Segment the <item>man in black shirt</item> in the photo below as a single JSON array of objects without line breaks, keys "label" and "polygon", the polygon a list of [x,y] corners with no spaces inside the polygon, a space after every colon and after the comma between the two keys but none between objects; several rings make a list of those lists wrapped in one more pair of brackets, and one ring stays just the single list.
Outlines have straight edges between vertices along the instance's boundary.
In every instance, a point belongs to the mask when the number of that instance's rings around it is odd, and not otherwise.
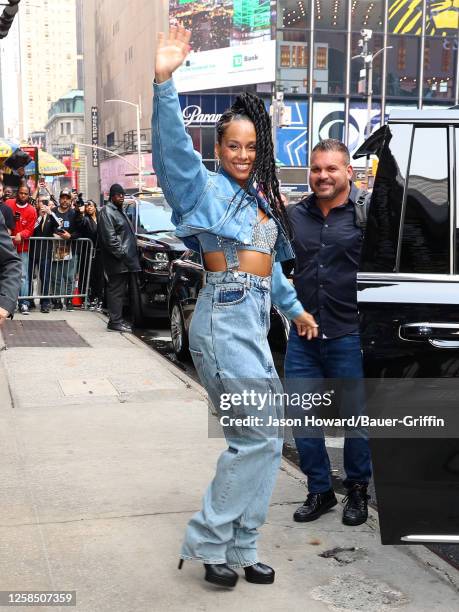
[{"label": "man in black shirt", "polygon": [[[72,247],[72,241],[79,238],[79,232],[77,227],[75,210],[71,208],[71,198],[72,194],[70,189],[65,188],[61,190],[59,198],[59,206],[52,211],[60,224],[55,233],[61,240],[55,244],[51,272],[51,289],[55,295],[61,294],[69,296],[73,294],[75,276],[78,266],[76,249]],[[73,310],[71,296],[65,299],[66,310],[70,311]],[[53,299],[53,309],[62,309],[62,303],[60,299]]]},{"label": "man in black shirt", "polygon": [[[326,378],[352,380],[352,384],[341,390],[340,417],[349,417],[361,414],[364,406],[362,357],[360,345],[356,282],[363,232],[356,224],[355,205],[358,194],[352,182],[353,173],[348,149],[338,140],[328,138],[313,148],[309,180],[313,194],[288,211],[295,236],[293,242],[296,255],[294,284],[304,308],[314,316],[319,326],[319,338],[311,340],[298,336],[295,325],[291,327],[285,362],[285,374],[291,389],[293,384],[312,385]],[[332,486],[329,461],[322,429],[312,427],[295,436],[301,468],[308,478],[309,494],[304,504],[294,514],[294,521],[303,522],[314,520],[337,503]],[[347,501],[343,513],[343,524],[357,525],[367,521],[367,486],[371,476],[371,457],[366,432],[360,428],[346,429],[344,448],[345,485],[348,490]]]},{"label": "man in black shirt", "polygon": [[0,182],[0,211],[3,215],[5,222],[6,227],[10,235],[14,231],[16,222],[15,221],[14,215],[10,207],[4,204],[4,186],[2,182]]}]

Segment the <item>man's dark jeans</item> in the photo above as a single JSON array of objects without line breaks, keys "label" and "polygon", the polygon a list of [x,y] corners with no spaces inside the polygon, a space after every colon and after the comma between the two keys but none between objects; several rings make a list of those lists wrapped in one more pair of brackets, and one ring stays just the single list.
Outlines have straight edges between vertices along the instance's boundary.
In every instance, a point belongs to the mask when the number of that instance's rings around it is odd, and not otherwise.
[{"label": "man's dark jeans", "polygon": [[[307,383],[304,379],[314,379],[314,383],[324,378],[343,379],[363,379],[363,371],[360,340],[359,335],[348,335],[334,339],[315,339],[310,341],[298,335],[295,324],[291,327],[285,362],[285,375],[287,379],[295,379],[304,388]],[[307,476],[309,493],[322,493],[332,488],[329,458],[326,449],[323,431],[321,428],[309,428],[313,437],[294,438],[300,457],[300,467]],[[371,458],[368,440],[365,432],[361,430],[352,430],[352,436],[345,437],[344,448],[344,468],[346,475],[344,486],[349,487],[356,483],[368,483],[371,477]],[[351,397],[347,396],[346,406],[340,406],[340,417],[346,417],[361,414],[364,408],[363,383],[357,383]]]}]

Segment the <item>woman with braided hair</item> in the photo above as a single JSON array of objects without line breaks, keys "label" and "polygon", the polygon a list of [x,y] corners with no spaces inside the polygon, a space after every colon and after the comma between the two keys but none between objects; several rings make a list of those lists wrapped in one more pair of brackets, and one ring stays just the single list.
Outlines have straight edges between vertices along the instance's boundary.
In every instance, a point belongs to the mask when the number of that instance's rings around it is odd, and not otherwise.
[{"label": "woman with braided hair", "polygon": [[[204,563],[206,581],[233,588],[238,580],[237,568],[243,568],[248,582],[266,584],[274,582],[274,569],[258,561],[256,545],[259,527],[264,523],[281,458],[282,440],[277,427],[265,427],[267,423],[282,416],[282,408],[266,398],[281,392],[267,338],[272,301],[297,326],[299,334],[311,339],[317,336],[317,326],[312,316],[305,312],[292,286],[282,273],[281,262],[294,256],[288,237],[288,222],[281,202],[272,145],[270,120],[262,101],[252,94],[242,94],[218,122],[216,152],[220,167],[216,174],[207,170],[186,132],[172,75],[188,55],[191,33],[180,26],[172,26],[168,36],[159,34],[156,58],[152,128],[153,140],[153,164],[166,198],[173,210],[172,220],[176,226],[176,233],[188,247],[201,253],[206,273],[206,282],[199,294],[189,334],[190,349],[197,372],[214,406],[224,412],[221,419],[228,447],[219,457],[216,473],[203,499],[203,507],[189,522],[181,553],[180,569],[185,559],[196,559]],[[236,402],[234,392],[252,400],[242,406]],[[230,418],[237,410],[242,419]],[[228,406],[221,401],[233,397]],[[254,419],[262,414],[261,424]]]}]

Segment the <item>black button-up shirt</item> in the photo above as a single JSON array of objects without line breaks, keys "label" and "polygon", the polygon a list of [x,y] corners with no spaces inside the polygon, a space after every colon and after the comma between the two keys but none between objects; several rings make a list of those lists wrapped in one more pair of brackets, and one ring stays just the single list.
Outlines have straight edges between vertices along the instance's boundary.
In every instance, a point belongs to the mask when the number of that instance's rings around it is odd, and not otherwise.
[{"label": "black button-up shirt", "polygon": [[354,205],[357,189],[352,184],[349,201],[330,210],[328,216],[324,217],[316,202],[316,198],[314,194],[291,209],[290,219],[294,235],[293,244],[296,255],[294,277],[294,284],[303,307],[314,316],[319,326],[320,337],[331,339],[359,332],[357,300],[357,274],[363,235],[361,229],[356,226],[355,221]]}]

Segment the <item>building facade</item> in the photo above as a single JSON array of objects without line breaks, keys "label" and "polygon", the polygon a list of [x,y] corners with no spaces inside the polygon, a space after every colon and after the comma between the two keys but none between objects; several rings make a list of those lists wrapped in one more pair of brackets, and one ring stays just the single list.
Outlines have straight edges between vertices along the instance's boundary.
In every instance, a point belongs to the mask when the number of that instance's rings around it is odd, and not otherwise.
[{"label": "building facade", "polygon": [[[137,111],[140,115],[142,164],[145,173],[144,184],[152,186],[156,183],[151,166],[151,108],[153,71],[156,32],[167,28],[168,0],[132,0],[128,3],[124,0],[85,0],[83,4],[84,73],[86,107],[86,144],[103,147],[88,163],[91,167],[90,189],[96,189],[95,171],[99,170],[100,186],[102,192],[108,191],[108,183],[116,173],[118,181],[132,191],[138,189],[137,170]],[[106,102],[109,100],[121,100],[126,102]],[[125,157],[125,163],[116,156]]]},{"label": "building facade", "polygon": [[19,11],[20,78],[22,86],[20,104],[21,110],[19,139],[27,138],[30,132],[43,129],[48,119],[48,111],[51,104],[67,91],[77,88],[77,33],[75,0],[50,0],[38,3],[34,0],[22,0]]},{"label": "building facade", "polygon": [[86,193],[88,188],[87,181],[86,165],[87,161],[85,155],[79,156],[79,144],[84,137],[85,127],[84,102],[84,92],[80,90],[71,90],[61,97],[51,105],[48,114],[48,121],[45,126],[47,151],[60,160],[68,167],[68,173],[59,183],[74,187]]},{"label": "building facade", "polygon": [[[130,157],[131,165],[124,166],[102,151],[100,163],[105,168],[101,175],[112,179],[116,173],[124,173],[126,182],[132,187],[136,144],[135,131],[136,114],[134,107],[121,103],[106,103],[110,99],[121,99],[142,105],[142,153],[150,151],[151,84],[156,31],[167,28],[167,15],[193,29],[192,48],[187,64],[174,76],[180,92],[183,115],[195,146],[210,169],[214,169],[215,122],[240,91],[252,91],[261,96],[269,108],[274,100],[282,100],[291,112],[291,125],[274,130],[277,157],[284,183],[304,184],[312,147],[321,139],[335,137],[345,141],[353,152],[363,141],[365,135],[378,128],[392,108],[424,108],[459,104],[459,68],[458,64],[459,10],[457,0],[446,3],[436,0],[196,0],[146,1],[100,0],[95,6],[96,103],[87,99],[87,110],[96,105],[99,118],[98,144],[117,154]],[[372,58],[372,87],[369,101],[368,76],[362,54]]]}]

